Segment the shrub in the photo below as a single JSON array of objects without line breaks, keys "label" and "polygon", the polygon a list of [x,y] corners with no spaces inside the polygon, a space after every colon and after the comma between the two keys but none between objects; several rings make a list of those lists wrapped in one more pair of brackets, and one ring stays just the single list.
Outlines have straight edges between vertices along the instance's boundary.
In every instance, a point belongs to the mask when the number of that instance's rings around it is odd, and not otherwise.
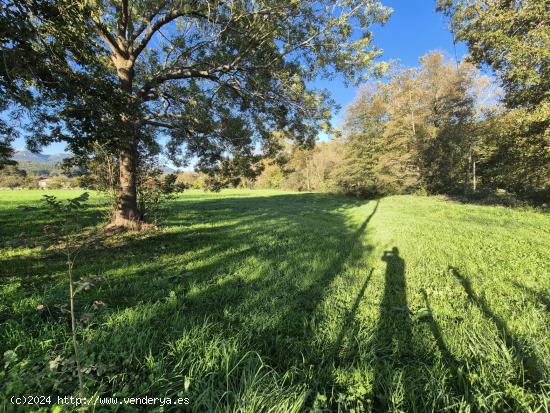
[{"label": "shrub", "polygon": [[63,175],[59,175],[48,179],[47,183],[46,188],[51,189],[61,189],[74,187],[72,185],[71,179]]},{"label": "shrub", "polygon": [[23,177],[15,175],[8,175],[0,177],[0,187],[9,188],[11,189],[25,186],[26,181],[25,177]]}]

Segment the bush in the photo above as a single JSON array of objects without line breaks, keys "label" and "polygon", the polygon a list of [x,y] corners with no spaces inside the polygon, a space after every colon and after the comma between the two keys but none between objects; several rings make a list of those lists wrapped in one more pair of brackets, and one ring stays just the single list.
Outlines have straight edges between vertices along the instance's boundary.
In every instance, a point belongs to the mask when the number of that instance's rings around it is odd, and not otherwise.
[{"label": "bush", "polygon": [[38,188],[39,177],[34,175],[29,175],[31,176],[27,176],[25,182],[26,180],[24,187],[27,189],[34,189]]},{"label": "bush", "polygon": [[176,192],[182,192],[187,189],[188,189],[188,185],[183,182],[178,182],[178,175],[171,173],[170,174],[164,175],[160,181],[160,185],[162,192],[166,194],[170,194]]},{"label": "bush", "polygon": [[38,185],[38,177],[31,175],[27,175],[26,171],[19,169],[16,166],[10,165],[0,171],[0,187],[13,189],[16,188],[36,188]]},{"label": "bush", "polygon": [[191,186],[194,189],[203,189],[207,188],[206,177],[207,179],[206,175],[201,174],[199,175],[198,175],[196,180],[194,180]]},{"label": "bush", "polygon": [[9,188],[11,189],[25,186],[26,179],[23,177],[15,175],[6,175],[8,176],[4,176],[0,177],[0,187]]},{"label": "bush", "polygon": [[63,175],[59,175],[48,179],[47,183],[46,188],[51,189],[61,189],[75,187],[73,186],[72,185],[72,180],[69,178]]}]

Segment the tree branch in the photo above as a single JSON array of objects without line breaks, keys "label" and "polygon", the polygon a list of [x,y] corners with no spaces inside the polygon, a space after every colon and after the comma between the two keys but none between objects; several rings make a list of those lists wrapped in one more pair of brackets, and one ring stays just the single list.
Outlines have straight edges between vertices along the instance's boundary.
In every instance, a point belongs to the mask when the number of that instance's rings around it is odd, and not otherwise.
[{"label": "tree branch", "polygon": [[228,73],[231,69],[240,70],[240,68],[232,65],[237,63],[240,59],[236,59],[231,65],[223,65],[211,70],[199,70],[191,68],[191,67],[162,74],[146,82],[140,91],[143,101],[149,100],[150,90],[165,82],[172,80],[179,80],[195,78],[200,79],[207,79],[232,89],[242,98],[244,97],[243,91],[236,79],[232,84],[224,81],[222,79],[218,74],[223,74]]},{"label": "tree branch", "polygon": [[169,123],[159,121],[150,119],[149,119],[142,121],[146,124],[153,126],[161,127],[169,129],[179,129],[180,127],[176,125]]},{"label": "tree branch", "polygon": [[142,88],[141,87],[140,93],[144,100],[148,100],[147,97],[150,90],[163,83],[167,81],[174,80],[180,80],[194,78],[199,78],[208,79],[217,82],[221,82],[221,79],[217,76],[213,74],[213,71],[203,70],[198,70],[190,68],[185,68],[183,69],[162,74],[146,82]]},{"label": "tree branch", "polygon": [[134,48],[133,55],[136,59],[139,55],[147,45],[153,36],[160,28],[174,20],[184,15],[189,14],[189,11],[179,10],[172,10],[159,19],[154,23],[151,22],[148,27],[143,38],[139,41],[138,45]]},{"label": "tree branch", "polygon": [[150,25],[151,25],[154,19],[168,3],[165,1],[160,4],[158,8],[145,19],[145,22],[141,23],[133,32],[130,39],[132,42],[143,33],[144,30]]},{"label": "tree branch", "polygon": [[120,48],[116,40],[101,21],[94,19],[95,26],[97,31],[100,36],[110,48],[113,54],[121,56],[125,55],[124,51]]},{"label": "tree branch", "polygon": [[129,22],[129,13],[128,0],[121,0],[121,6],[119,12],[119,17],[117,22],[118,30],[118,34],[119,44],[124,44],[127,40],[127,33],[129,32],[128,28]]}]

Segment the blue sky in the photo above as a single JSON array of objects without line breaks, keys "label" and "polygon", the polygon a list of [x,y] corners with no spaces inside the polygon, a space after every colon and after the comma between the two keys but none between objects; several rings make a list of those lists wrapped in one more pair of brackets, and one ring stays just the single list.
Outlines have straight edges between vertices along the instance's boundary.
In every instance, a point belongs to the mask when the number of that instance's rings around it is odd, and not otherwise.
[{"label": "blue sky", "polygon": [[[448,22],[446,17],[440,13],[435,12],[435,0],[382,0],[383,4],[393,9],[392,15],[387,23],[383,26],[377,26],[373,28],[374,38],[372,43],[384,51],[381,60],[399,60],[403,66],[417,66],[418,58],[430,51],[441,50],[451,58],[455,58],[455,48],[456,55],[459,60],[468,52],[464,44],[453,45],[453,38],[448,28]],[[346,88],[342,81],[320,81],[313,84],[330,90],[333,98],[343,109],[333,115],[333,123],[337,126],[341,120],[346,105],[352,102],[357,92],[357,88],[352,87]]]},{"label": "blue sky", "polygon": [[[394,9],[393,13],[386,25],[373,27],[374,44],[385,51],[381,60],[388,60],[399,59],[404,66],[415,66],[418,62],[418,58],[430,51],[441,50],[451,57],[455,56],[452,35],[447,28],[448,24],[444,15],[435,12],[435,0],[382,0],[385,5]],[[343,109],[353,100],[358,90],[352,87],[346,88],[340,79],[329,81],[314,81],[313,86],[330,90],[336,103],[342,106],[342,110],[334,114],[333,123],[337,126],[342,117]],[[45,148],[43,152],[49,154],[62,152],[66,146],[62,143],[57,143]],[[459,59],[467,52],[464,45],[456,44],[456,54]],[[20,140],[15,142],[15,147],[24,147],[24,142]]]}]

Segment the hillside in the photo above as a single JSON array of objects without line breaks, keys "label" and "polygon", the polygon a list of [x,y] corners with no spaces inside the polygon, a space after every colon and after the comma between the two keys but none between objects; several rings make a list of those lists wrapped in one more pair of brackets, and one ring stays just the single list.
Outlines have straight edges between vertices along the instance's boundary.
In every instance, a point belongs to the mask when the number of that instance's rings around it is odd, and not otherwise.
[{"label": "hillside", "polygon": [[[69,158],[72,154],[68,153],[47,154],[39,153],[34,153],[26,149],[19,148],[15,150],[14,156],[11,158],[17,162],[17,167],[25,171],[30,174],[40,176],[47,176],[63,174],[63,170],[61,168],[61,162],[65,159]],[[171,173],[176,172],[176,170],[164,164],[159,167],[163,173]]]},{"label": "hillside", "polygon": [[26,149],[19,148],[15,150],[14,154],[12,158],[13,160],[17,161],[18,168],[24,170],[28,173],[34,175],[45,176],[61,174],[62,172],[59,164],[71,155],[66,153],[50,154],[34,153]]}]

